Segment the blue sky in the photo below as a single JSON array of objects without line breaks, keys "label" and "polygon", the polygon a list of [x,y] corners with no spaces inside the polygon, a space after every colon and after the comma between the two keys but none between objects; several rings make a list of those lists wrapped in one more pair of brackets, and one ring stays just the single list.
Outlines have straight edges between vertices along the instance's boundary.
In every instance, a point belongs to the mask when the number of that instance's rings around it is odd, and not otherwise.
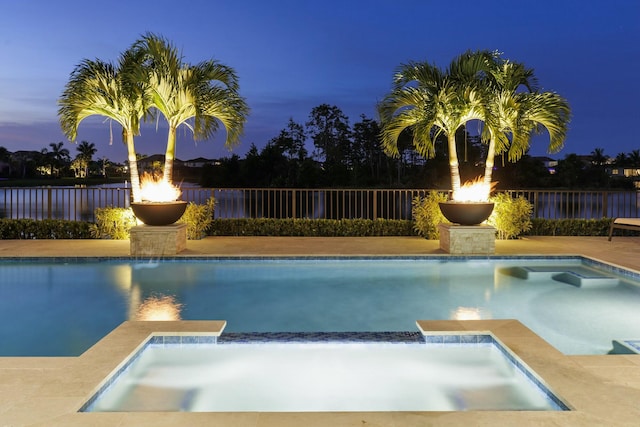
[{"label": "blue sky", "polygon": [[[193,63],[212,58],[234,68],[239,75],[241,92],[252,109],[240,145],[233,151],[242,157],[253,142],[260,147],[280,132],[291,118],[304,125],[312,108],[323,103],[339,106],[354,124],[362,114],[376,119],[375,105],[390,89],[393,72],[400,63],[425,60],[445,67],[453,57],[467,50],[486,49],[502,51],[505,57],[533,67],[543,89],[555,91],[568,99],[574,113],[564,151],[553,157],[562,158],[569,153],[587,154],[599,146],[610,156],[640,148],[638,125],[640,121],[640,2],[633,0],[610,0],[606,2],[567,0],[524,2],[510,0],[456,1],[327,0],[319,2],[297,0],[171,1],[113,0],[109,2],[30,0],[4,0],[0,6],[0,145],[12,151],[24,149],[39,150],[61,140],[74,156],[78,151],[61,133],[57,121],[57,101],[75,65],[86,57],[112,61],[146,31],[165,36],[181,49],[186,61]],[[93,142],[99,150],[96,156],[122,162],[127,153],[115,126],[113,145],[109,145],[109,124],[99,117],[82,122],[77,140]],[[184,160],[197,157],[217,157],[230,155],[223,147],[223,131],[212,140],[195,143],[188,132],[179,132],[177,157]],[[136,140],[136,151],[146,154],[163,153],[167,134],[150,124]],[[547,138],[535,138],[531,154],[545,155]]]}]

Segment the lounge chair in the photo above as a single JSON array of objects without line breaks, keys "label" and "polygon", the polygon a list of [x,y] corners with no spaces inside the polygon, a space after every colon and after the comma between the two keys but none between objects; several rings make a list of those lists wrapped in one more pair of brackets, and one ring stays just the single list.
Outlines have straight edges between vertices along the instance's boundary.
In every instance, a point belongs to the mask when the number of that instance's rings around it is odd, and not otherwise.
[{"label": "lounge chair", "polygon": [[615,218],[610,227],[609,233],[608,240],[611,241],[614,228],[630,230],[640,231],[640,218]]}]

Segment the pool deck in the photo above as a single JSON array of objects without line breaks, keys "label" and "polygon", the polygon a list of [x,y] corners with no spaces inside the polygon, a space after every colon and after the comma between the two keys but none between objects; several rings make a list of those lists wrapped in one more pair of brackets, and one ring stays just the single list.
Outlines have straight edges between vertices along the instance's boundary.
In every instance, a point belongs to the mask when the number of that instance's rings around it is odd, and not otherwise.
[{"label": "pool deck", "polygon": [[[540,375],[551,388],[573,408],[571,412],[537,412],[521,411],[317,413],[77,413],[78,409],[93,393],[105,377],[153,331],[168,332],[215,332],[220,322],[126,322],[81,356],[48,358],[40,357],[0,358],[0,426],[211,426],[291,427],[336,426],[471,426],[508,425],[531,426],[622,426],[640,425],[640,355],[564,356],[518,322],[513,320],[421,322],[421,326],[429,330],[447,331],[464,330],[490,330]],[[414,237],[328,238],[266,237],[209,237],[201,240],[187,242],[187,249],[177,256],[213,256],[412,255],[444,255],[437,242]],[[640,272],[640,237],[614,237],[610,243],[606,237],[529,237],[521,240],[496,242],[496,255],[583,255]],[[129,241],[87,240],[0,240],[0,257],[39,257],[58,256],[81,257],[129,257]]]}]

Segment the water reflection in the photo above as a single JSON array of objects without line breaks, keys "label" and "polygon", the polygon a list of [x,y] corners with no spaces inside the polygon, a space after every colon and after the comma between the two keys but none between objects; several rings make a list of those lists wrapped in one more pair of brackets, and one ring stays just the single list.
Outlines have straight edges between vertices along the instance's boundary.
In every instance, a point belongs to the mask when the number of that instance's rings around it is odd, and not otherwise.
[{"label": "water reflection", "polygon": [[[159,283],[161,277],[166,278],[167,272],[153,271],[161,264],[157,263],[145,263],[143,264],[124,264],[115,266],[110,270],[112,274],[112,280],[121,294],[125,295],[128,305],[127,316],[128,320],[147,321],[167,321],[182,320],[181,314],[184,304],[179,301],[179,297],[167,292],[166,283]],[[184,285],[178,280],[173,280],[174,286]],[[186,277],[181,270],[176,274]]]},{"label": "water reflection", "polygon": [[451,311],[450,319],[455,320],[476,320],[491,319],[492,315],[490,311],[479,307],[464,307],[460,306],[455,309]]},{"label": "water reflection", "polygon": [[183,305],[177,301],[174,296],[168,295],[164,295],[160,296],[150,296],[138,306],[133,320],[146,321],[168,321],[181,320],[181,310]]}]

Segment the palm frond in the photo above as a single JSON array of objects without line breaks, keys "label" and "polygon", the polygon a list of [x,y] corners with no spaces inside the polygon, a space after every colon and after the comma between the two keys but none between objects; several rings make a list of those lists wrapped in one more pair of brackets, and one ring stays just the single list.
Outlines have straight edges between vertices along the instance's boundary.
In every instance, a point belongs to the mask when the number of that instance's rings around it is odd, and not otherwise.
[{"label": "palm frond", "polygon": [[[160,112],[168,122],[171,129],[183,125],[192,131],[195,140],[210,138],[218,129],[221,122],[227,129],[226,145],[230,146],[237,143],[248,114],[248,107],[238,93],[238,79],[234,70],[214,60],[209,60],[193,65],[184,62],[177,49],[167,40],[149,32],[133,46],[145,55],[144,67],[152,99],[151,107]],[[189,123],[193,119],[193,126]]]},{"label": "palm frond", "polygon": [[103,116],[119,123],[122,127],[130,130],[135,134],[139,133],[140,118],[144,113],[144,99],[140,94],[140,90],[132,90],[137,86],[130,81],[130,75],[109,63],[98,60],[91,60],[85,59],[72,71],[70,78],[58,102],[59,106],[58,114],[62,131],[72,142],[77,136],[77,130],[81,122],[88,117],[95,115]]}]

